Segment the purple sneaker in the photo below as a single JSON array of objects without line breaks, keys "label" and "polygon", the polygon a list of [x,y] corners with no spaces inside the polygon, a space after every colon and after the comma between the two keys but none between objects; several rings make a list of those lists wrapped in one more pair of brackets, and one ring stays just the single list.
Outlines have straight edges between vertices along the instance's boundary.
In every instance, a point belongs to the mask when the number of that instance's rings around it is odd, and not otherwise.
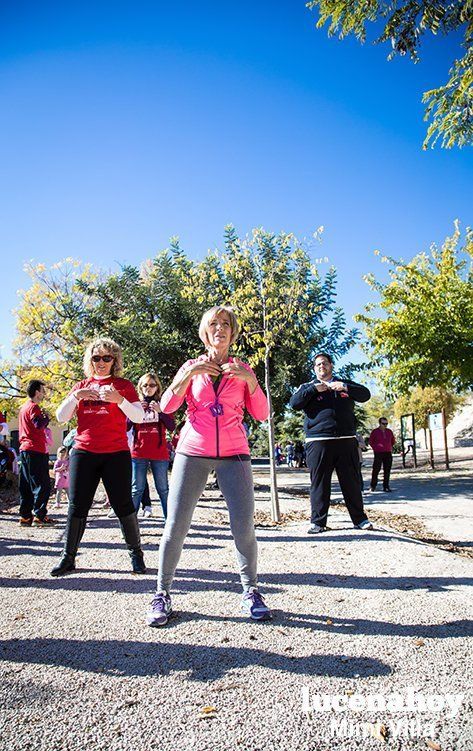
[{"label": "purple sneaker", "polygon": [[255,620],[268,620],[272,618],[271,610],[267,607],[261,594],[256,587],[251,587],[243,596],[241,604],[241,612]]},{"label": "purple sneaker", "polygon": [[157,627],[166,625],[172,612],[171,597],[165,592],[159,592],[155,594],[146,616],[147,624],[152,627]]}]

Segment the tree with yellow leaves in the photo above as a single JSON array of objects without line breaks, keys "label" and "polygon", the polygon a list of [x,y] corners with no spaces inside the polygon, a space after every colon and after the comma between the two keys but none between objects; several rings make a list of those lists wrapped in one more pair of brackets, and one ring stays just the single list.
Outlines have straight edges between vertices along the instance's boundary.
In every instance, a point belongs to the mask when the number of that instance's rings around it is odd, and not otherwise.
[{"label": "tree with yellow leaves", "polygon": [[420,253],[407,262],[387,257],[381,259],[388,264],[390,280],[386,283],[378,282],[372,273],[365,277],[367,283],[379,296],[379,302],[365,306],[365,312],[355,318],[365,325],[366,349],[373,364],[379,366],[378,375],[388,393],[396,396],[407,393],[415,386],[438,386],[458,392],[473,386],[473,264],[473,232],[468,229],[463,237],[457,221],[453,234],[447,238],[440,249],[432,244],[430,254]]}]

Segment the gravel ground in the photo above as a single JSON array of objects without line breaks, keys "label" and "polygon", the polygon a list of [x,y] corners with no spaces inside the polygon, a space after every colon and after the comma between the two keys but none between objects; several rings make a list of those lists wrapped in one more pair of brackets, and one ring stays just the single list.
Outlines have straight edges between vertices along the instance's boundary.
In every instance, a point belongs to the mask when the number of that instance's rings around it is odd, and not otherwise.
[{"label": "gravel ground", "polygon": [[[177,573],[173,602],[177,614],[163,630],[144,626],[144,615],[154,584],[162,522],[154,518],[141,523],[149,575],[132,575],[116,521],[99,508],[93,508],[75,574],[56,580],[47,575],[59,554],[66,513],[57,515],[61,523],[54,529],[21,529],[11,509],[0,514],[1,547],[3,552],[1,626],[0,750],[77,751],[84,749],[146,751],[175,749],[269,751],[275,749],[313,751],[368,749],[473,749],[471,685],[471,596],[468,591],[473,578],[473,562],[384,528],[368,532],[354,531],[344,510],[335,508],[330,518],[331,530],[316,538],[306,535],[307,522],[293,521],[285,526],[259,529],[261,586],[275,615],[272,623],[249,623],[239,614],[239,588],[231,539],[222,500],[208,491],[199,506]],[[409,688],[426,696],[464,694],[460,710],[452,718],[450,710],[435,711],[354,709],[356,700],[363,704],[373,694],[406,696]],[[316,711],[312,705],[318,694],[339,695],[353,707],[345,711]],[[268,510],[267,494],[258,493],[258,511]],[[282,496],[282,507],[293,505],[294,498]]]}]

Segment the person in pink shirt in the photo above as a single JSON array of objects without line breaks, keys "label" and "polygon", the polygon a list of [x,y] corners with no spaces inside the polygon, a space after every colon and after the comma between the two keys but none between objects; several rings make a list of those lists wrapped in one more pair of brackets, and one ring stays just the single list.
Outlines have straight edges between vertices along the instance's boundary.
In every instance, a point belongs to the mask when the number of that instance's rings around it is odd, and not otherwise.
[{"label": "person in pink shirt", "polygon": [[375,492],[381,467],[383,467],[383,488],[384,492],[392,492],[389,483],[392,464],[392,451],[395,441],[394,433],[387,427],[389,421],[384,417],[379,418],[379,427],[372,431],[369,438],[369,443],[374,453],[370,490]]},{"label": "person in pink shirt", "polygon": [[66,446],[60,446],[57,451],[57,458],[54,464],[53,468],[55,476],[55,507],[60,509],[63,493],[66,497],[67,502],[68,500],[69,476],[69,461]]},{"label": "person in pink shirt", "polygon": [[268,417],[268,400],[250,367],[229,353],[230,347],[237,339],[240,327],[234,312],[229,306],[221,305],[212,308],[203,314],[198,333],[205,346],[206,353],[197,358],[188,360],[179,370],[170,386],[161,397],[160,406],[163,413],[172,414],[187,402],[187,418],[179,436],[169,489],[167,520],[160,545],[157,590],[147,615],[147,623],[151,626],[164,626],[172,612],[170,590],[185,538],[190,527],[194,510],[206,484],[210,472],[215,471],[219,486],[228,506],[231,531],[234,539],[243,592],[241,611],[253,619],[262,621],[272,616],[257,587],[257,544],[254,529],[254,490],[248,441],[243,422],[245,408],[256,420],[263,421]]}]

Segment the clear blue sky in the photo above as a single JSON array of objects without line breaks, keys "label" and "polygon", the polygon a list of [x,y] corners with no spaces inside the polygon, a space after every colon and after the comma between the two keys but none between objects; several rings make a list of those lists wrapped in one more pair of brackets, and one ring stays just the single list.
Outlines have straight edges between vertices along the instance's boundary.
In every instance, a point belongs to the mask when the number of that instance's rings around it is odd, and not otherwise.
[{"label": "clear blue sky", "polygon": [[456,39],[439,39],[425,45],[423,61],[414,67],[406,58],[387,63],[388,47],[327,38],[326,30],[315,30],[316,15],[305,8],[304,0],[219,2],[93,1],[37,2],[3,0],[0,11],[0,228],[3,354],[8,354],[15,326],[10,310],[16,303],[16,290],[29,284],[22,263],[32,258],[49,264],[69,255],[113,269],[120,262],[139,263],[167,245],[169,236],[179,234],[183,248],[196,258],[222,242],[223,226],[231,221],[243,235],[256,225],[308,237],[320,224],[325,226],[325,239],[314,255],[327,256],[339,272],[338,300],[350,317],[369,299],[369,290],[361,278],[366,271],[385,272],[372,250],[408,258],[451,232],[454,218],[472,224],[472,150],[421,150],[424,133],[422,91],[445,82],[449,66],[459,50]]}]

